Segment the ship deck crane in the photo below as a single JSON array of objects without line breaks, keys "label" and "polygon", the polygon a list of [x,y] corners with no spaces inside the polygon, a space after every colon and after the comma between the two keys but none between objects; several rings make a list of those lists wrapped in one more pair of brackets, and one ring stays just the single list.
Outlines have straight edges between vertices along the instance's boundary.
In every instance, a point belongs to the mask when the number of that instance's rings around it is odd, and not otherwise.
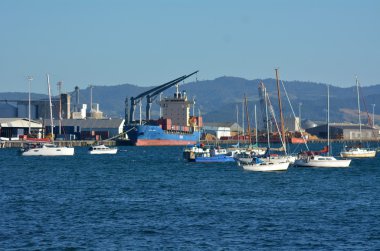
[{"label": "ship deck crane", "polygon": [[[188,75],[185,75],[173,80],[156,87],[142,93],[135,97],[131,97],[130,100],[130,112],[127,117],[129,118],[127,118],[131,124],[134,122],[134,116],[136,105],[140,102],[141,102],[144,97],[147,97],[146,112],[146,120],[150,120],[150,113],[151,105],[155,97],[160,93],[174,85],[197,73],[199,71],[196,71]],[[126,103],[127,105],[127,101],[126,99]]]}]

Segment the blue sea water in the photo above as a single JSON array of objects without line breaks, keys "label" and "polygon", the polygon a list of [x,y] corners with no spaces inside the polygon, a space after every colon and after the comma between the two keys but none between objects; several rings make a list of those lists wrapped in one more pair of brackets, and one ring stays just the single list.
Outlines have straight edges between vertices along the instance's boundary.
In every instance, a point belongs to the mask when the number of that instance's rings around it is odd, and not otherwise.
[{"label": "blue sea water", "polygon": [[95,250],[129,250],[154,249],[213,250],[217,249],[246,250],[266,249],[295,250],[301,249],[348,250],[375,250],[380,248],[380,158],[352,161],[351,167],[339,169],[305,168],[291,168],[286,172],[261,173],[244,171],[233,163],[214,164],[188,163],[182,160],[182,147],[119,147],[120,151],[117,155],[103,156],[88,155],[85,148],[77,148],[74,157],[22,157],[17,155],[16,149],[0,149],[0,250],[84,249]]}]

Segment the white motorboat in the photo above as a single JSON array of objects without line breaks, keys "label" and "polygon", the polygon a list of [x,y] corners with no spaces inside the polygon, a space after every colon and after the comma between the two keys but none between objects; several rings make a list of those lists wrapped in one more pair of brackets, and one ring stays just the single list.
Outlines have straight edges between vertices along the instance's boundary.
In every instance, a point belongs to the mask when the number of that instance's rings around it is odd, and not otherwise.
[{"label": "white motorboat", "polygon": [[28,143],[20,150],[22,156],[70,156],[74,155],[74,148],[72,147],[60,147],[54,144],[50,143]]},{"label": "white motorboat", "polygon": [[375,157],[376,155],[376,150],[367,149],[365,148],[354,147],[352,148],[344,149],[341,153],[340,151],[340,156],[346,158],[368,158]]},{"label": "white motorboat", "polygon": [[312,155],[312,156],[303,155],[303,156],[296,160],[294,164],[295,166],[304,167],[349,167],[351,160],[349,159],[336,159],[335,157],[331,156]]},{"label": "white motorboat", "polygon": [[117,148],[111,148],[104,145],[97,145],[95,146],[91,146],[88,151],[89,154],[116,154],[118,150]]},{"label": "white motorboat", "polygon": [[272,162],[268,162],[262,161],[258,158],[253,160],[255,162],[248,164],[242,164],[243,169],[249,171],[264,171],[262,172],[269,171],[286,171],[288,168],[290,163],[288,162],[277,162],[279,163]]}]

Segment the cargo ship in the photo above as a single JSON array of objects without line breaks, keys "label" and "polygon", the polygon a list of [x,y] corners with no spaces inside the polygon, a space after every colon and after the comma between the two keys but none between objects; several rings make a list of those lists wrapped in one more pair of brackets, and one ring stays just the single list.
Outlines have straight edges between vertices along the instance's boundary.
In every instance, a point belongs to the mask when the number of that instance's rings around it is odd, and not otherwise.
[{"label": "cargo ship", "polygon": [[[195,104],[194,100],[189,100],[185,90],[180,93],[178,83],[188,77],[194,74],[186,75],[145,92],[136,97],[132,97],[130,111],[125,121],[129,121],[125,126],[125,131],[128,136],[129,144],[137,146],[172,146],[196,144],[200,139],[200,129],[202,126],[202,116],[190,116],[190,107]],[[176,84],[176,90],[173,96],[164,98],[159,101],[160,109],[160,118],[156,120],[150,119],[150,110],[152,102],[156,96],[166,89]],[[146,120],[141,120],[141,108],[140,111],[140,120],[134,120],[134,111],[137,104],[140,103],[143,97],[147,97]],[[129,104],[127,98],[126,104]]]}]

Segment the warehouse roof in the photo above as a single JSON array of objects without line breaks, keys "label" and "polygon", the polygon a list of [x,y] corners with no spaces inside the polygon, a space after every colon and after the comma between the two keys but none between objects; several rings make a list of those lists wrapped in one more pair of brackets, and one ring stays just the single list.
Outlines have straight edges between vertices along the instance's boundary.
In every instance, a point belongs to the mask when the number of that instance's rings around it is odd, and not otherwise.
[{"label": "warehouse roof", "polygon": [[[62,126],[78,126],[82,128],[118,128],[124,124],[124,119],[121,119],[118,118],[114,119],[63,119],[62,122]],[[46,119],[44,121],[45,126],[50,126],[50,120]],[[58,120],[54,120],[53,122],[55,126],[56,126],[60,125]]]},{"label": "warehouse roof", "polygon": [[236,126],[236,122],[204,122],[204,127],[229,127]]},{"label": "warehouse roof", "polygon": [[[21,128],[28,128],[29,126],[29,120],[24,118],[0,118],[0,127],[4,127]],[[42,124],[41,123],[37,121],[31,120],[30,123],[30,127],[33,128],[42,128]]]}]

